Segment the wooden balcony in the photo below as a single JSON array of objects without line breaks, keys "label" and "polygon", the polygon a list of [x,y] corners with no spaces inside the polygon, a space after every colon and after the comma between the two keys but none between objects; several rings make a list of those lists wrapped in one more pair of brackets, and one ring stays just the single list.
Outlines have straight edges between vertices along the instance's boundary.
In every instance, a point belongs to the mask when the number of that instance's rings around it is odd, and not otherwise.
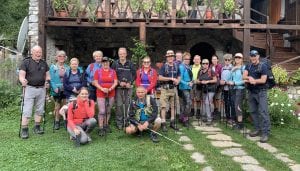
[{"label": "wooden balcony", "polygon": [[[45,0],[44,2],[45,14],[39,14],[45,16],[45,25],[50,26],[63,26],[86,27],[139,27],[140,23],[146,23],[147,27],[161,27],[184,28],[199,28],[199,26],[211,28],[231,28],[238,27],[244,24],[244,10],[243,1],[239,1],[233,0],[231,6],[225,6],[225,0],[213,0],[133,0],[106,0],[102,1],[86,0],[66,0],[69,2],[60,8],[65,10],[65,13],[60,12],[55,2],[57,0]],[[193,2],[190,5],[189,2]]]}]

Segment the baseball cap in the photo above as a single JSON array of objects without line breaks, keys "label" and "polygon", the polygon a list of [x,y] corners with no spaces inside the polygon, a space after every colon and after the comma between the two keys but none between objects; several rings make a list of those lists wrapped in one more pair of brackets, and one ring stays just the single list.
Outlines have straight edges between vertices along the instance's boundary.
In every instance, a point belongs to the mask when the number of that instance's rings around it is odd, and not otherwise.
[{"label": "baseball cap", "polygon": [[243,54],[241,53],[237,53],[233,56],[235,57],[239,57],[243,58]]},{"label": "baseball cap", "polygon": [[257,50],[251,50],[250,52],[250,56],[255,56],[259,54]]},{"label": "baseball cap", "polygon": [[102,62],[106,62],[111,60],[109,58],[105,56],[105,57],[102,58]]},{"label": "baseball cap", "polygon": [[175,56],[174,51],[170,50],[169,49],[166,53],[165,57],[174,57]]}]

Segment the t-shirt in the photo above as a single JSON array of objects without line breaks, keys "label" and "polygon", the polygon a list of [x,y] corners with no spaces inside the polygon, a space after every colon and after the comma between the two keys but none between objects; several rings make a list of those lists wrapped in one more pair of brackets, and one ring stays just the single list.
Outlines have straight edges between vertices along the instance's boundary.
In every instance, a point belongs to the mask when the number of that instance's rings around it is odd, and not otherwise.
[{"label": "t-shirt", "polygon": [[[117,79],[116,73],[113,69],[105,70],[103,69],[105,68],[101,68],[97,70],[94,75],[94,80],[97,80],[99,85],[104,88],[110,88],[113,84],[115,79],[116,81]],[[96,91],[96,96],[99,97],[104,98],[106,97],[105,93],[98,89]],[[114,97],[115,95],[115,89],[114,89],[108,93],[109,98],[110,97]]]},{"label": "t-shirt", "polygon": [[149,79],[148,74],[150,74],[150,72],[146,73],[143,71],[141,74],[141,85],[145,88],[147,89],[148,88],[150,84],[150,80]]},{"label": "t-shirt", "polygon": [[[177,65],[175,64],[177,63],[173,63],[173,65],[171,66],[167,64],[164,64],[161,68],[159,72],[159,76],[160,75],[164,77],[176,78],[180,76],[179,66]],[[173,82],[171,81],[169,82],[163,82],[161,83],[166,83],[173,84]]]},{"label": "t-shirt", "polygon": [[[217,76],[216,75],[214,71],[213,73],[213,71],[209,69],[205,72],[200,71],[199,75],[198,76],[198,80],[203,81],[213,80],[213,77]],[[200,84],[202,88],[202,89],[205,93],[206,91],[211,92],[215,92],[216,86],[216,84],[214,83],[209,83],[205,85],[201,84]]]},{"label": "t-shirt", "polygon": [[47,64],[44,60],[39,60],[39,62],[37,62],[31,58],[28,58],[23,61],[20,67],[20,70],[22,70],[26,72],[26,76],[25,77],[28,82],[28,85],[35,86],[43,86],[45,83],[45,76],[47,71],[49,71],[49,68]]},{"label": "t-shirt", "polygon": [[[248,72],[248,76],[250,76],[254,78],[255,79],[260,79],[262,75],[267,75],[268,71],[267,65],[264,63],[259,63],[261,64],[253,65],[255,64],[250,64],[246,66],[245,70],[249,71]],[[265,84],[255,84],[257,85],[248,84],[247,88],[251,90],[267,88],[267,85]]]},{"label": "t-shirt", "polygon": [[201,65],[199,64],[198,66],[194,65],[192,66],[193,80],[197,80],[197,78],[200,68],[201,70]]}]

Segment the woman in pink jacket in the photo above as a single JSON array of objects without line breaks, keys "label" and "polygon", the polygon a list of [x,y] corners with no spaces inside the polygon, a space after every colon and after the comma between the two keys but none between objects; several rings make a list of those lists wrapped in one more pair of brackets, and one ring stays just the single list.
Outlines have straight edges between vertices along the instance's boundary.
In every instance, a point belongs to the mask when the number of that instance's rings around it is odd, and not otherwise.
[{"label": "woman in pink jacket", "polygon": [[82,87],[79,91],[79,93],[76,100],[70,103],[68,107],[68,115],[67,117],[68,123],[67,127],[68,131],[73,139],[77,139],[79,144],[85,144],[91,141],[89,134],[96,126],[96,119],[94,118],[95,110],[95,104],[93,100],[89,100],[89,95],[88,90],[86,87]]}]

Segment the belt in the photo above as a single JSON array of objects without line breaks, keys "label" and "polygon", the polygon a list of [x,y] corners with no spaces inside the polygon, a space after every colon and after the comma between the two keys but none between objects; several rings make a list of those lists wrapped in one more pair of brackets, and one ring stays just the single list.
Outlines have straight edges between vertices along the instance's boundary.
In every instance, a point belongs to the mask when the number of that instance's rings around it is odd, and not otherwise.
[{"label": "belt", "polygon": [[35,88],[44,88],[44,85],[39,86],[41,85],[28,85]]},{"label": "belt", "polygon": [[167,89],[174,89],[175,87],[175,85],[168,84],[165,84],[161,85],[162,88]]}]

